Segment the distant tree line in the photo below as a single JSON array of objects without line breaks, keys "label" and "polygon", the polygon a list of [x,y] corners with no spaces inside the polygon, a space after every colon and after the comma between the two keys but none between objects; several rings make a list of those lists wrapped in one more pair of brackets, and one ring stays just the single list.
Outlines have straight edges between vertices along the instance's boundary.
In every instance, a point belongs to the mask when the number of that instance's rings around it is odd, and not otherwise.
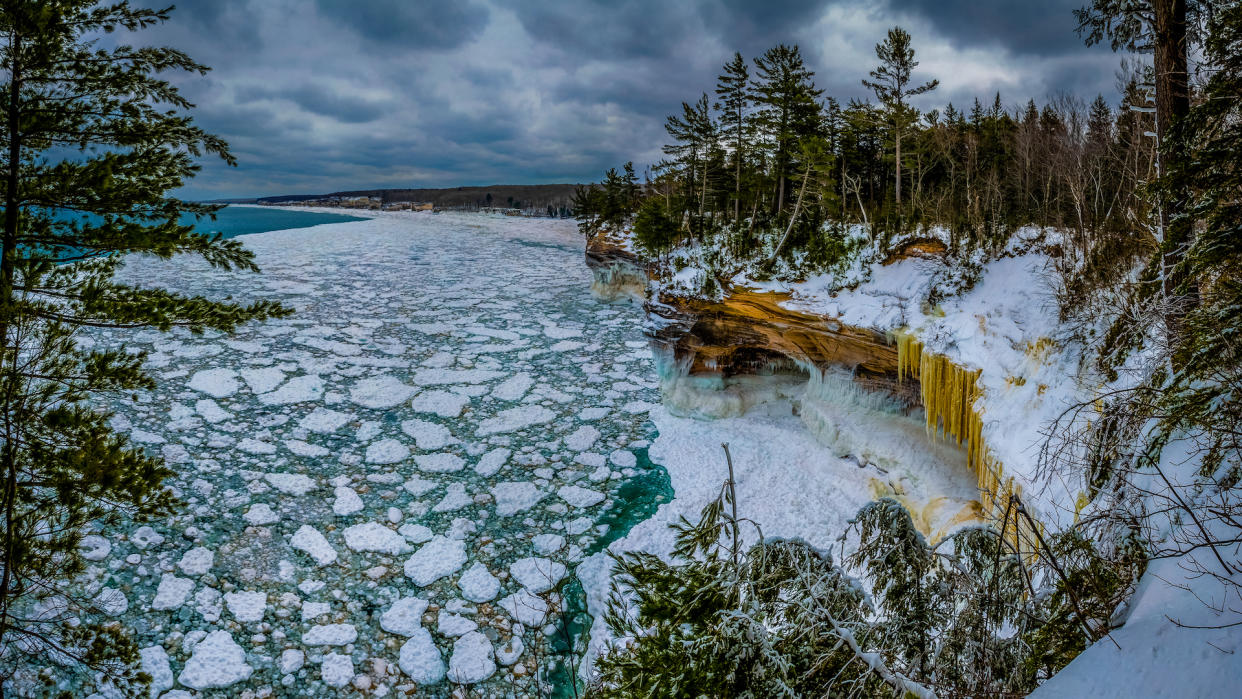
[{"label": "distant tree line", "polygon": [[898,26],[876,48],[878,66],[861,82],[875,94],[875,101],[840,101],[819,89],[797,46],[777,45],[749,63],[738,53],[724,66],[711,95],[705,93],[666,119],[666,158],[653,166],[640,186],[630,166],[609,172],[600,185],[578,190],[573,204],[586,232],[627,221],[651,198],[646,217],[666,226],[650,241],[656,248],[726,234],[731,252],[740,258],[758,251],[764,230],[790,230],[782,254],[824,243],[815,238],[833,233],[825,224],[862,223],[876,236],[890,236],[932,224],[949,228],[953,250],[1002,247],[1012,230],[1027,224],[1057,227],[1073,233],[1068,242],[1078,259],[1123,248],[1143,252],[1132,233],[1147,217],[1151,206],[1140,190],[1155,177],[1154,111],[1151,70],[1132,66],[1124,77],[1121,103],[1114,108],[1099,96],[1089,104],[1071,95],[1009,109],[998,94],[962,107],[953,104],[924,112],[910,105],[910,98],[935,90],[939,82],[914,80],[917,63],[910,35]]},{"label": "distant tree line", "polygon": [[285,195],[257,198],[254,202],[273,204],[360,197],[372,197],[384,204],[407,202],[430,202],[438,208],[478,210],[484,208],[515,208],[534,213],[546,213],[550,208],[552,213],[547,215],[571,216],[570,206],[577,184],[550,184],[546,185],[506,185],[468,186],[448,188],[353,190],[311,195]]}]

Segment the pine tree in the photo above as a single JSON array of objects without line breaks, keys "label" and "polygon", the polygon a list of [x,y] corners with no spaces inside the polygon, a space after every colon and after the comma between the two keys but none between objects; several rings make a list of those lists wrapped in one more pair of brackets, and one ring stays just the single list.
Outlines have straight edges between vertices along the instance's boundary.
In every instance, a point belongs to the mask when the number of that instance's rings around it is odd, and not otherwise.
[{"label": "pine tree", "polygon": [[937,78],[913,87],[908,87],[912,78],[912,72],[919,64],[914,59],[915,53],[911,45],[911,36],[899,26],[890,29],[884,42],[876,44],[875,51],[882,64],[870,72],[871,80],[862,80],[863,85],[872,90],[886,109],[889,122],[892,126],[895,146],[895,199],[899,212],[902,204],[901,187],[902,183],[901,172],[902,164],[901,145],[903,132],[917,117],[917,113],[907,105],[906,100],[910,97],[920,95],[935,89],[939,83]]},{"label": "pine tree", "polygon": [[665,254],[673,245],[677,231],[677,223],[666,210],[661,198],[654,197],[645,201],[638,211],[633,228],[634,243],[653,256]]},{"label": "pine tree", "polygon": [[721,135],[732,144],[735,175],[734,208],[734,223],[740,220],[742,173],[747,136],[747,114],[750,104],[748,67],[740,53],[735,53],[733,59],[723,67],[724,72],[717,78],[716,93],[720,100],[714,107],[723,113]]},{"label": "pine tree", "polygon": [[780,44],[754,59],[757,79],[752,83],[753,102],[760,106],[754,117],[756,128],[763,133],[775,149],[773,160],[775,187],[773,213],[783,211],[785,201],[791,194],[786,182],[794,167],[793,159],[801,138],[818,134],[820,118],[820,108],[818,100],[823,91],[816,88],[813,80],[814,74],[805,65],[798,47]]},{"label": "pine tree", "polygon": [[236,241],[197,233],[181,217],[211,215],[213,207],[185,202],[167,194],[197,172],[196,156],[213,155],[233,163],[225,143],[195,126],[185,112],[191,106],[160,73],[178,71],[201,74],[208,69],[171,48],[100,47],[91,37],[120,30],[136,31],[167,20],[169,11],[131,8],[125,1],[100,6],[92,0],[5,0],[0,3],[0,61],[5,77],[0,129],[4,139],[3,236],[0,260],[0,490],[0,556],[0,684],[28,659],[102,671],[122,687],[138,683],[133,644],[119,625],[102,626],[73,580],[84,570],[79,548],[85,528],[129,518],[139,520],[168,511],[174,502],[162,484],[171,470],[110,431],[105,413],[97,412],[88,400],[99,393],[152,387],[141,368],[143,357],[118,351],[91,351],[78,346],[74,333],[83,327],[231,330],[241,323],[287,313],[277,303],[259,302],[244,306],[120,283],[113,278],[127,252],[166,257],[191,252],[219,269],[256,270],[251,254]]},{"label": "pine tree", "polygon": [[710,114],[707,95],[705,93],[693,104],[682,102],[682,117],[673,115],[667,118],[665,128],[675,143],[663,146],[663,152],[674,157],[677,169],[685,180],[684,196],[682,210],[699,208],[706,195],[706,162],[709,150],[715,137],[715,127]]}]

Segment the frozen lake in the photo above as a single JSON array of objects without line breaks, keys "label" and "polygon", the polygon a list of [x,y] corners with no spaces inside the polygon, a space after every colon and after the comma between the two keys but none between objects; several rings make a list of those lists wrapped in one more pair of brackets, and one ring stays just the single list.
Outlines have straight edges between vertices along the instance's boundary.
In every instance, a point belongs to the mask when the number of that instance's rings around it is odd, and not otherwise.
[{"label": "frozen lake", "polygon": [[668,477],[645,458],[653,432],[647,414],[658,401],[657,383],[636,307],[603,305],[591,298],[581,239],[572,220],[394,213],[367,220],[243,237],[263,271],[260,276],[216,271],[190,260],[131,260],[122,278],[215,297],[279,300],[297,311],[288,319],[246,326],[234,335],[96,331],[86,341],[145,352],[159,389],[113,400],[114,428],[172,463],[184,508],[165,520],[104,530],[88,538],[91,584],[100,606],[134,630],[159,693],[195,690],[214,696],[336,695],[350,685],[376,695],[447,696],[457,682],[482,687],[485,695],[532,695],[535,675],[564,678],[553,652],[565,645],[556,607],[578,614],[571,590],[558,589],[577,563],[618,537],[669,497]]}]

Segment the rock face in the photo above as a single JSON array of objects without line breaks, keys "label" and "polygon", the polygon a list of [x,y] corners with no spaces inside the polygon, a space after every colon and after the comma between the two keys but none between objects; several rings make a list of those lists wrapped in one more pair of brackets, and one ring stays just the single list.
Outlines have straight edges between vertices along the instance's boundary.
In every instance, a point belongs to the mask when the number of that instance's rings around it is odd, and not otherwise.
[{"label": "rock face", "polygon": [[[937,420],[944,420],[945,434],[968,446],[962,465],[978,475],[980,487],[1003,493],[1000,466],[984,457],[986,447],[976,440],[978,415],[956,418],[970,412],[971,396],[954,397],[953,391],[973,390],[975,374],[956,380],[947,370],[931,372],[925,382],[920,363],[901,334],[845,325],[830,317],[798,309],[790,294],[733,286],[717,301],[660,293],[653,297],[647,294],[647,268],[619,237],[602,234],[587,242],[586,263],[595,273],[594,294],[608,301],[625,294],[643,295],[648,334],[657,358],[664,404],[673,414],[706,418],[739,417],[758,404],[788,397],[813,435],[840,448],[849,448],[846,425],[839,424],[834,405],[843,396],[865,396],[863,401],[897,411],[927,407],[930,432]],[[895,258],[942,256],[944,245],[918,239],[900,249]],[[981,507],[971,504],[953,522],[975,518]],[[991,502],[984,499],[982,513],[991,514]],[[935,534],[928,525],[924,535]],[[641,285],[633,280],[641,274]]]},{"label": "rock face", "polygon": [[647,288],[648,276],[645,264],[628,247],[627,242],[606,232],[595,236],[588,242],[586,250],[587,265],[592,269],[594,278],[590,292],[597,298],[609,303],[628,301],[643,305],[647,300]]},{"label": "rock face", "polygon": [[665,403],[673,412],[708,417],[726,417],[742,414],[753,405],[777,396],[784,377],[790,386],[804,384],[810,370],[843,369],[851,372],[859,388],[885,394],[910,407],[919,404],[918,380],[899,381],[897,349],[882,331],[846,326],[830,318],[781,306],[791,298],[786,294],[734,287],[719,302],[661,294],[658,298],[647,298],[647,267],[619,238],[603,233],[589,240],[585,259],[595,276],[592,291],[601,299],[642,298],[648,320],[648,333],[661,363]]}]

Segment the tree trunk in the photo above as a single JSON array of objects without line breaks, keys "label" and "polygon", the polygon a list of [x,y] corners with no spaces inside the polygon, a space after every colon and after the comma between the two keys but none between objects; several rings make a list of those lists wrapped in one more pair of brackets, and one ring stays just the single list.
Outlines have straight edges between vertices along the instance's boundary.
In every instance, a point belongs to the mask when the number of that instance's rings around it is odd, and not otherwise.
[{"label": "tree trunk", "polygon": [[739,106],[737,125],[737,140],[735,148],[736,169],[735,186],[735,225],[740,222],[740,204],[742,157],[743,135],[743,114]]},{"label": "tree trunk", "polygon": [[[8,115],[8,169],[6,181],[3,240],[0,246],[0,364],[16,363],[16,351],[9,348],[10,330],[15,319],[14,288],[14,273],[19,221],[19,170],[21,151],[20,110],[20,93],[23,76],[21,56],[22,46],[21,35],[15,28],[10,35],[10,47],[12,54],[7,111]],[[12,561],[15,548],[14,531],[17,484],[17,471],[10,395],[14,376],[3,377],[5,385],[5,400],[3,405],[4,443],[0,456],[4,478],[4,515],[5,519],[3,573],[0,577],[0,637],[8,628],[12,580]]]},{"label": "tree trunk", "polygon": [[895,191],[896,203],[899,216],[902,202],[901,193],[901,130],[899,125],[895,132]]},{"label": "tree trunk", "polygon": [[811,170],[809,166],[805,172],[798,197],[785,232],[778,244],[772,255],[764,264],[765,269],[771,268],[775,263],[787,242],[799,214]]},{"label": "tree trunk", "polygon": [[[1152,0],[1154,19],[1154,66],[1156,86],[1156,124],[1158,140],[1162,149],[1160,175],[1166,172],[1170,161],[1182,162],[1186,155],[1167,141],[1171,126],[1189,113],[1186,0]],[[1166,247],[1163,262],[1163,290],[1166,298],[1174,298],[1185,279],[1176,269],[1184,254],[1184,247],[1190,243],[1193,225],[1178,218],[1186,210],[1186,193],[1178,190],[1167,194],[1160,203],[1160,226],[1164,234]],[[1192,289],[1188,295],[1193,306],[1197,301],[1197,291]]]},{"label": "tree trunk", "polygon": [[699,216],[701,220],[704,213],[707,188],[707,161],[705,158],[703,166],[703,180],[700,195],[700,201]]}]

